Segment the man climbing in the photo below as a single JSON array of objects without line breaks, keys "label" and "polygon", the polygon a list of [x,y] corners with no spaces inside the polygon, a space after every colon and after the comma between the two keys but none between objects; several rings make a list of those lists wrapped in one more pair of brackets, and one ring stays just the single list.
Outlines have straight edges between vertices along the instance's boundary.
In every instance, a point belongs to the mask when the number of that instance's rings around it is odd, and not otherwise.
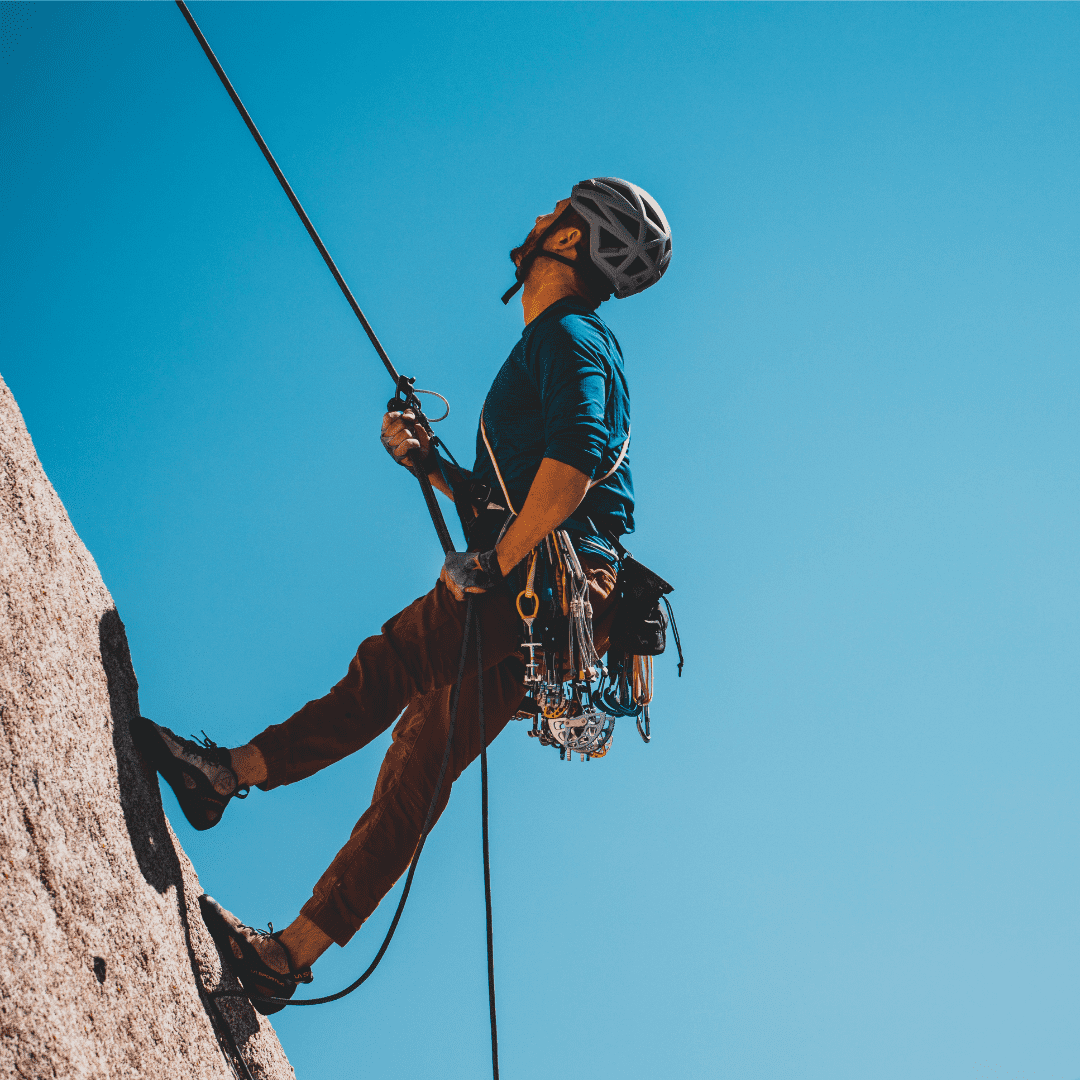
[{"label": "man climbing", "polygon": [[608,539],[633,531],[634,496],[629,461],[629,396],[619,344],[595,309],[612,295],[627,297],[657,282],[671,261],[670,229],[657,203],[641,188],[613,177],[583,181],[549,213],[538,218],[522,245],[511,252],[517,278],[504,303],[521,287],[525,330],[492,384],[482,409],[473,473],[454,468],[441,458],[412,410],[387,412],[382,422],[382,443],[400,465],[425,471],[434,486],[456,502],[471,550],[447,555],[438,583],[361,644],[344,678],[328,693],[236,749],[186,740],[144,718],[133,729],[138,746],[173,789],[193,828],[212,828],[232,798],[302,780],[371,742],[399,716],[370,804],[294,922],[273,935],[247,927],[207,896],[201,902],[207,924],[257,1009],[267,1014],[282,1008],[260,997],[289,998],[330,943],[346,944],[410,864],[435,792],[449,728],[451,696],[459,673],[467,594],[471,596],[483,646],[483,688],[472,665],[461,682],[449,767],[431,820],[445,809],[451,785],[482,749],[476,717],[482,688],[488,743],[505,727],[525,697],[521,618],[515,606],[523,560],[556,529],[562,528],[572,540],[589,591],[596,653],[603,654],[612,620],[619,555]]}]

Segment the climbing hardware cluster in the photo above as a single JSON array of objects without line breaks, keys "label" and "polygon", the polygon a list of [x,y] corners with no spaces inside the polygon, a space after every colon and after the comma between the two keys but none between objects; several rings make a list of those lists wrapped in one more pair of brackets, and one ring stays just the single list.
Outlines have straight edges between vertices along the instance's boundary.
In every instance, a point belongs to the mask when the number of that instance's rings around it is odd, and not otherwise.
[{"label": "climbing hardware cluster", "polygon": [[[650,742],[650,706],[653,694],[653,657],[664,652],[669,619],[682,662],[681,645],[667,595],[673,587],[637,561],[613,538],[621,555],[616,587],[615,610],[606,665],[597,653],[593,635],[593,609],[589,599],[588,580],[568,531],[555,530],[529,555],[523,571],[524,587],[517,596],[517,609],[524,625],[522,651],[526,661],[525,682],[527,693],[514,719],[532,721],[531,735],[542,745],[558,748],[562,760],[571,760],[576,753],[582,761],[604,757],[611,747],[616,717],[635,717],[642,740]],[[667,607],[667,616],[659,607],[661,598]]]}]

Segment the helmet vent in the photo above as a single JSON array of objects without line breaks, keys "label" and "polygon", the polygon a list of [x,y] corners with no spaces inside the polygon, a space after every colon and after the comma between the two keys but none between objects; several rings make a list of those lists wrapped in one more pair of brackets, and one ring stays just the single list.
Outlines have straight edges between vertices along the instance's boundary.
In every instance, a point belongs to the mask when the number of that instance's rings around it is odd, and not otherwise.
[{"label": "helmet vent", "polygon": [[600,250],[622,250],[626,245],[606,229],[600,226],[599,232]]},{"label": "helmet vent", "polygon": [[623,225],[630,237],[637,238],[639,233],[640,222],[628,214],[622,212],[612,207],[611,212]]},{"label": "helmet vent", "polygon": [[644,209],[647,217],[662,233],[667,233],[667,227],[665,223],[657,219],[656,212],[649,200],[643,200]]},{"label": "helmet vent", "polygon": [[601,208],[591,199],[582,196],[578,196],[578,201],[586,206],[600,217],[607,219],[606,216]]},{"label": "helmet vent", "polygon": [[623,273],[630,276],[634,276],[648,269],[646,265],[640,257],[636,257],[629,266],[624,269]]}]

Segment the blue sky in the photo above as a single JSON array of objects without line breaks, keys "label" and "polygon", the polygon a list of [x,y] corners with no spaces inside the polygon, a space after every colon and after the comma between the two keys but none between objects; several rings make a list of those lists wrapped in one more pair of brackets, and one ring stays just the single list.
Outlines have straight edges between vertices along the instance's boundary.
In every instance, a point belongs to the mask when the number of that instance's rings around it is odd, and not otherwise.
[{"label": "blue sky", "polygon": [[[505,1077],[857,1080],[1074,1080],[1080,1072],[1077,897],[1080,593],[1077,565],[1080,12],[1075,5],[194,4],[195,14],[399,368],[452,399],[445,439],[467,454],[484,390],[521,331],[520,306],[497,303],[512,278],[506,252],[582,176],[624,175],[656,195],[674,227],[674,262],[658,288],[601,309],[623,345],[633,394],[638,556],[671,580],[688,659],[683,680],[661,660],[652,746],[622,723],[604,761],[567,766],[511,726],[492,748],[492,857],[502,1060]],[[53,4],[8,6],[3,71],[3,374],[21,406],[44,464],[126,620],[146,716],[232,744],[279,720],[339,679],[358,641],[433,582],[441,556],[416,487],[386,459],[376,435],[389,381],[174,5]],[[478,1077],[488,1068],[478,773],[469,770],[427,848],[400,932],[376,977],[346,1003],[274,1017],[298,1076]],[[288,923],[367,803],[386,739],[309,781],[234,805],[212,834],[193,834],[166,790],[166,808],[208,891],[252,923]],[[391,913],[386,903],[351,944],[320,961],[312,991],[337,990],[367,965]]]}]

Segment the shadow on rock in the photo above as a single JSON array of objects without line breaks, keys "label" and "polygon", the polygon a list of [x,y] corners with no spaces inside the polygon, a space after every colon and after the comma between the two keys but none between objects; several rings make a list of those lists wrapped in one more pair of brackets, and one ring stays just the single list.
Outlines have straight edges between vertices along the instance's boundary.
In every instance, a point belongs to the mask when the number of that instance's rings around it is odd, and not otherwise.
[{"label": "shadow on rock", "polygon": [[[108,688],[121,805],[132,848],[144,878],[157,892],[162,894],[172,887],[175,891],[180,919],[184,928],[192,974],[209,1018],[228,1056],[240,1058],[234,1043],[245,1043],[260,1030],[257,1015],[251,1005],[244,999],[221,999],[220,1008],[203,987],[200,967],[193,949],[189,907],[181,867],[164,814],[156,771],[144,761],[134,746],[130,731],[130,721],[139,716],[138,687],[123,623],[115,608],[102,614],[99,625],[100,650]],[[231,988],[238,988],[238,984],[226,974],[223,982]],[[250,1075],[243,1060],[238,1059],[241,1075]],[[227,1014],[227,1025],[221,1013]],[[223,972],[230,970],[223,964]]]},{"label": "shadow on rock", "polygon": [[155,773],[142,759],[134,747],[129,728],[131,720],[139,716],[138,687],[132,664],[124,626],[116,610],[110,608],[101,618],[99,625],[100,650],[107,683],[113,724],[112,733],[118,772],[120,800],[133,851],[145,880],[160,894],[173,886],[179,897],[183,896],[182,872],[166,823]]}]

